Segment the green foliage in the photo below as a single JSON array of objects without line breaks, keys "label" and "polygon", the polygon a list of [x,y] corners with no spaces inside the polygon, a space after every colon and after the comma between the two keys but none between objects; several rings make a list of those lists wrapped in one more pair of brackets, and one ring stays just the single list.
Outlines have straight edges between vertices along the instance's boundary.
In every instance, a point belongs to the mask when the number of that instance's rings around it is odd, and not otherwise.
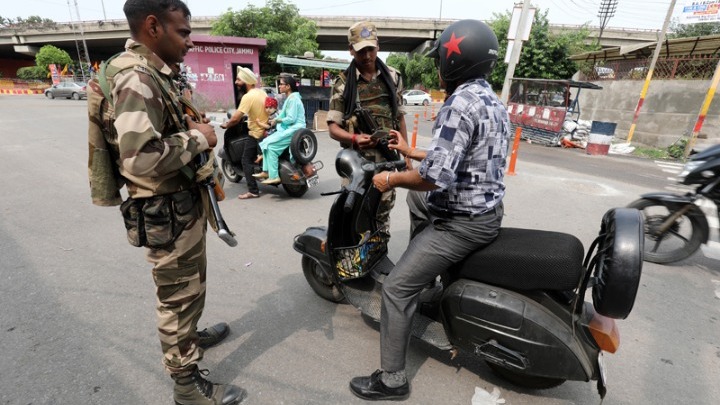
[{"label": "green foliage", "polygon": [[60,69],[67,64],[72,64],[72,60],[70,56],[67,52],[52,45],[42,46],[36,55],[36,65],[44,70],[46,74],[49,70],[49,64],[56,64]]},{"label": "green foliage", "polygon": [[[267,0],[265,7],[257,7],[251,4],[241,11],[234,11],[230,9],[221,15],[213,25],[211,31],[213,35],[259,38],[267,39],[267,46],[260,54],[260,71],[262,75],[275,75],[280,72],[280,66],[275,62],[277,55],[302,55],[308,51],[312,52],[316,57],[320,55],[316,35],[317,30],[314,22],[310,20],[300,16],[298,8],[293,4],[287,3],[283,0]],[[319,74],[313,75],[319,78]]]},{"label": "green foliage", "polygon": [[670,28],[671,33],[668,34],[668,38],[678,38],[695,37],[709,35],[720,34],[720,24],[716,23],[707,23],[685,24],[679,24],[679,19],[673,19]]},{"label": "green foliage", "polygon": [[404,54],[393,53],[389,55],[386,61],[388,65],[393,67],[399,71],[402,75],[405,88],[409,89],[419,85],[427,89],[439,89],[440,85],[437,70],[432,59],[419,54],[413,54],[411,57]]},{"label": "green foliage", "polygon": [[24,80],[41,80],[46,79],[47,75],[47,71],[39,66],[31,66],[29,67],[23,67],[18,69],[16,73],[17,77]]},{"label": "green foliage", "polygon": [[686,147],[688,142],[688,138],[682,137],[672,144],[667,147],[666,150],[669,157],[676,159],[683,159]]},{"label": "green foliage", "polygon": [[[597,48],[597,45],[589,46],[584,43],[590,31],[585,27],[576,31],[570,31],[559,34],[550,33],[550,25],[547,16],[548,10],[536,12],[534,18],[529,40],[524,42],[520,58],[513,77],[523,78],[568,79],[579,69],[574,61],[569,60],[569,56]],[[502,87],[508,66],[503,62],[508,42],[507,37],[510,24],[511,13],[509,11],[501,14],[494,14],[494,19],[490,24],[500,43],[500,50],[498,58],[498,64],[492,73],[489,79],[494,88],[498,89]]]},{"label": "green foliage", "polygon": [[45,18],[38,16],[31,16],[26,19],[20,17],[14,18],[16,19],[0,16],[0,28],[12,28],[33,29],[56,28],[57,24],[53,20]]}]

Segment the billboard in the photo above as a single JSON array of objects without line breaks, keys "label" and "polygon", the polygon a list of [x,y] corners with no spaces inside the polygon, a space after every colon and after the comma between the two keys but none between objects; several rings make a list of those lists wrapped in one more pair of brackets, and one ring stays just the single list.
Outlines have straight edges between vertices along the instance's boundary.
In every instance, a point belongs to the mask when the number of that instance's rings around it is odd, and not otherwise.
[{"label": "billboard", "polygon": [[686,0],[681,11],[679,18],[679,23],[682,24],[705,23],[711,23],[720,22],[720,17],[719,13],[720,9],[720,0],[706,0],[692,1]]}]

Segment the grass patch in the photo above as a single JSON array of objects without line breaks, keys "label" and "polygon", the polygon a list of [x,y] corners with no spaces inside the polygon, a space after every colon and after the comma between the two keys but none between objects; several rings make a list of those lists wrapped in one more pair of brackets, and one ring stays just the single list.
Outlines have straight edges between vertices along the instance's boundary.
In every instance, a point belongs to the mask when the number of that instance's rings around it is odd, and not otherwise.
[{"label": "grass patch", "polygon": [[671,158],[667,150],[655,148],[637,146],[633,152],[634,156],[651,159],[671,159]]},{"label": "grass patch", "polygon": [[684,160],[684,151],[687,144],[687,139],[682,137],[665,149],[639,146],[633,151],[633,155],[644,158],[653,159],[678,160]]}]

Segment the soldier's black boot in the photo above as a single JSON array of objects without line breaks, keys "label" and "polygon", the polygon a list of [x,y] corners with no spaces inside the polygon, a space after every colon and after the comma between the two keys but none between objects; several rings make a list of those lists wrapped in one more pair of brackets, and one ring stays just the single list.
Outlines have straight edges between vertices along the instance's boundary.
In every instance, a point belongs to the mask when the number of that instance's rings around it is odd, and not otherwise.
[{"label": "soldier's black boot", "polygon": [[198,332],[197,331],[199,340],[198,346],[205,350],[218,344],[228,336],[229,332],[229,324],[222,322]]},{"label": "soldier's black boot", "polygon": [[174,393],[175,405],[236,405],[243,401],[247,394],[244,389],[232,385],[220,384],[214,384],[203,377],[209,372],[206,370],[199,370],[196,366],[190,371],[171,375],[175,382]]}]

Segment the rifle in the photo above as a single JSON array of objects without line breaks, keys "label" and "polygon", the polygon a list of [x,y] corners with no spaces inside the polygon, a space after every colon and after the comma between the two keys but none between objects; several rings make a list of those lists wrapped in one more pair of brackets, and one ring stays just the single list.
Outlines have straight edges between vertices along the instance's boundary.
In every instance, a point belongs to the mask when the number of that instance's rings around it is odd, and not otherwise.
[{"label": "rifle", "polygon": [[[223,218],[218,204],[218,200],[222,201],[225,197],[224,191],[219,183],[212,174],[206,178],[201,183],[205,188],[209,198],[211,211],[218,228],[217,233],[222,240],[231,247],[235,247],[238,243],[233,234],[229,229]],[[199,122],[201,119],[201,115],[187,99],[180,97],[180,102],[183,107],[184,112],[190,116],[194,121]],[[203,166],[208,163],[208,152],[202,152],[197,156],[199,167]]]},{"label": "rifle", "polygon": [[362,133],[371,134],[372,137],[378,139],[378,142],[376,148],[387,161],[394,161],[399,160],[399,156],[397,152],[392,150],[388,147],[389,133],[380,127],[375,119],[367,109],[357,106],[354,113],[357,118],[358,124],[358,128]]}]

